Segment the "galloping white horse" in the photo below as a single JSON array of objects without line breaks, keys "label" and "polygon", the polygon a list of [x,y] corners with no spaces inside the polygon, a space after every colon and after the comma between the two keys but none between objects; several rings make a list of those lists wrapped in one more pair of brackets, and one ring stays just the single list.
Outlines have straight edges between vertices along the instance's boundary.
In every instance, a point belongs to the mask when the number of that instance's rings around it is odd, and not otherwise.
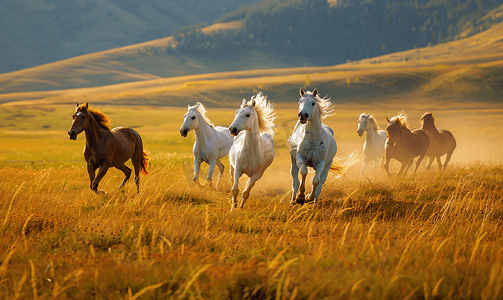
[{"label": "galloping white horse", "polygon": [[227,156],[232,145],[233,139],[229,131],[226,127],[218,126],[215,127],[206,116],[206,111],[204,107],[201,103],[197,102],[194,106],[188,106],[188,111],[184,116],[184,121],[180,129],[181,136],[186,137],[191,130],[194,130],[196,139],[193,147],[194,163],[194,181],[199,187],[199,173],[201,162],[206,162],[209,166],[208,175],[206,179],[209,186],[212,188],[212,175],[216,165],[219,169],[219,174],[217,182],[217,189],[221,177],[224,171],[224,166],[219,159]]},{"label": "galloping white horse", "polygon": [[359,118],[358,123],[358,127],[357,134],[361,137],[365,131],[366,132],[365,141],[363,147],[364,158],[360,174],[363,175],[364,173],[365,166],[367,162],[373,161],[373,167],[369,171],[375,168],[381,158],[381,166],[383,166],[385,158],[385,145],[387,137],[387,133],[386,130],[380,130],[375,119],[372,115],[368,114],[362,113]]},{"label": "galloping white horse", "polygon": [[231,182],[233,181],[231,211],[237,207],[237,197],[239,193],[238,185],[240,177],[245,173],[249,178],[247,184],[242,194],[242,201],[240,207],[242,208],[249,196],[251,190],[257,180],[261,178],[265,170],[272,162],[274,158],[274,145],[273,138],[275,125],[274,120],[276,117],[273,111],[273,106],[266,100],[268,99],[260,92],[248,102],[244,99],[240,108],[236,113],[235,119],[229,127],[230,133],[235,137],[229,154]]},{"label": "galloping white horse", "polygon": [[[307,167],[312,167],[316,171],[312,181],[312,190],[308,197],[308,201],[314,201],[313,207],[316,207],[317,201],[320,195],[322,187],[327,177],[330,170],[342,175],[350,165],[354,163],[353,155],[342,165],[336,162],[332,164],[334,158],[337,151],[337,145],[331,128],[321,122],[321,119],[331,115],[333,112],[333,106],[329,98],[319,98],[317,88],[313,92],[305,91],[301,88],[300,93],[298,121],[291,135],[288,140],[290,146],[291,162],[291,174],[293,179],[292,188],[292,196],[290,204],[298,203],[303,204],[305,200],[305,182],[308,171]],[[299,169],[302,177],[298,196],[299,182],[298,175]]]}]

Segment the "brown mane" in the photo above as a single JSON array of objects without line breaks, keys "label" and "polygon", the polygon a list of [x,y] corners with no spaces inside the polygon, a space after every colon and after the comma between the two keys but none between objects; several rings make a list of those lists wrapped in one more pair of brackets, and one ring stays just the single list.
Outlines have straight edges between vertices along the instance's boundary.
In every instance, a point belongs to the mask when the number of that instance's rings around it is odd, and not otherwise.
[{"label": "brown mane", "polygon": [[389,120],[389,124],[391,125],[393,124],[397,124],[401,126],[401,127],[408,128],[407,116],[402,113],[404,112],[402,112],[398,115],[393,117]]},{"label": "brown mane", "polygon": [[97,109],[90,107],[88,109],[89,112],[94,118],[97,122],[102,128],[110,131],[111,130],[110,125],[111,121],[104,113]]}]

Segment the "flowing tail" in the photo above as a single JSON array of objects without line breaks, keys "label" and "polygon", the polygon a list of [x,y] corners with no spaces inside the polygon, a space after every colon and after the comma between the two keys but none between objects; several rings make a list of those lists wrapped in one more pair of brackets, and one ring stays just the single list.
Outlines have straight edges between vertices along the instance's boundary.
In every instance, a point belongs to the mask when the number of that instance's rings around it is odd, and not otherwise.
[{"label": "flowing tail", "polygon": [[143,174],[147,175],[148,174],[147,169],[149,160],[150,152],[144,149],[141,155],[140,164],[140,170]]},{"label": "flowing tail", "polygon": [[356,155],[355,155],[357,151],[356,150],[348,156],[345,162],[341,164],[338,162],[338,158],[334,158],[334,161],[330,167],[330,171],[337,174],[337,178],[341,177],[350,167],[354,165],[360,161],[360,159],[356,158]]}]

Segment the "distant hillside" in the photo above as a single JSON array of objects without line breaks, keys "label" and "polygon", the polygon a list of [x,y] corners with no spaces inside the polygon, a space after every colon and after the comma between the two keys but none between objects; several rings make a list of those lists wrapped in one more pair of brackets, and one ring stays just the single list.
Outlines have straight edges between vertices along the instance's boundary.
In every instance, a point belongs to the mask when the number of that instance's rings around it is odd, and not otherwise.
[{"label": "distant hillside", "polygon": [[500,0],[460,0],[456,1],[438,0],[401,0],[397,1],[377,0],[372,1],[364,0],[265,0],[258,3],[242,7],[234,12],[223,15],[216,23],[240,22],[242,25],[231,30],[204,31],[200,25],[189,26],[174,31],[173,36],[179,54],[187,54],[210,60],[221,56],[231,57],[250,48],[277,57],[294,56],[308,58],[318,65],[327,66],[395,52],[453,41],[480,33],[503,20],[503,5]]},{"label": "distant hillside", "polygon": [[[467,100],[470,104],[479,101],[478,108],[503,108],[503,22],[485,31],[472,37],[435,46],[420,48],[330,67],[317,67],[253,70],[161,78],[145,78],[152,75],[145,74],[142,81],[98,87],[48,91],[19,92],[0,94],[0,104],[5,105],[42,105],[59,104],[72,105],[76,102],[88,101],[97,104],[182,106],[200,101],[211,107],[235,107],[243,97],[249,97],[260,90],[266,93],[274,103],[293,103],[298,97],[298,90],[300,86],[308,88],[318,87],[323,95],[329,95],[337,103],[362,103],[379,101],[383,107],[401,109],[405,104],[409,107],[418,102],[424,106],[426,102],[438,109],[454,104],[458,107],[464,107]],[[125,65],[116,64],[116,69],[123,68],[125,74],[129,74]],[[24,76],[20,76],[15,82],[21,83]],[[99,74],[100,68],[92,69]],[[60,74],[54,78],[65,77]]]},{"label": "distant hillside", "polygon": [[117,0],[1,0],[0,5],[0,73],[9,72],[99,51],[115,48],[170,36],[173,30],[189,25],[205,22],[210,23],[225,13],[238,9],[240,5],[254,3],[260,0]]}]

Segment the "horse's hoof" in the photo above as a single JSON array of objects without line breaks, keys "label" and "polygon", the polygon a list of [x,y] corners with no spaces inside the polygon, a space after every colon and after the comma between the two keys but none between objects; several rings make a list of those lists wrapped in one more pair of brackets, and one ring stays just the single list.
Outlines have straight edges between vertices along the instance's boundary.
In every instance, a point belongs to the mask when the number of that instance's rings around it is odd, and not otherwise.
[{"label": "horse's hoof", "polygon": [[101,191],[97,190],[95,191],[96,195],[107,195],[109,194],[105,191]]}]

